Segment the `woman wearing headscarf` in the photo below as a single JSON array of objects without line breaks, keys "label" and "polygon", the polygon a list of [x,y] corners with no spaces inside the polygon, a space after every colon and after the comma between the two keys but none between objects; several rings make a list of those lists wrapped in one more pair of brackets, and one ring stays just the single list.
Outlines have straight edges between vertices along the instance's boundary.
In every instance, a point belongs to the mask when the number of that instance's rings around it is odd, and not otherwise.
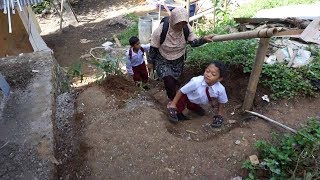
[{"label": "woman wearing headscarf", "polygon": [[[179,7],[172,10],[171,15],[169,18],[169,26],[163,42],[161,42],[161,34],[165,26],[162,22],[157,29],[153,33],[151,39],[151,46],[149,54],[148,62],[148,66],[149,70],[155,68],[157,73],[158,77],[163,79],[167,95],[171,102],[175,96],[176,92],[177,85],[177,81],[182,73],[184,65],[184,61],[186,58],[186,47],[188,43],[193,47],[200,46],[208,42],[211,42],[213,35],[206,36],[202,38],[198,38],[192,31],[192,29],[188,22],[189,14],[185,8]],[[186,36],[185,29],[188,28],[188,37],[184,37]]]}]

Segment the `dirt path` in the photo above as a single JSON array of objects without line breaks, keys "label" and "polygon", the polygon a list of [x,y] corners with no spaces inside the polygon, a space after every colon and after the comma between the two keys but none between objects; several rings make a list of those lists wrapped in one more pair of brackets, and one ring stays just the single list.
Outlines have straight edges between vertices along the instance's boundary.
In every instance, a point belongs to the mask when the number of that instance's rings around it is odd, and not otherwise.
[{"label": "dirt path", "polygon": [[[164,110],[165,105],[158,101],[163,99],[164,93],[158,86],[146,93],[139,93],[126,89],[128,96],[134,95],[129,99],[121,97],[98,85],[94,85],[84,90],[77,99],[79,117],[85,122],[84,137],[83,141],[89,149],[86,156],[85,166],[91,170],[86,179],[102,179],[109,178],[126,179],[130,178],[151,179],[197,179],[201,178],[208,179],[227,179],[238,176],[244,176],[245,172],[241,170],[242,162],[255,152],[253,144],[257,139],[271,139],[271,132],[282,132],[284,131],[257,118],[240,121],[240,114],[230,115],[234,108],[229,105],[227,109],[229,113],[225,126],[221,129],[216,130],[205,125],[211,121],[210,116],[200,117],[190,113],[186,114],[194,119],[192,120],[172,125],[168,120]],[[320,98],[313,99],[300,99],[296,101],[281,101],[274,104],[267,105],[259,110],[264,114],[288,125],[294,128],[298,128],[300,123],[304,123],[308,117],[320,115],[316,105],[320,103]],[[108,84],[122,84],[118,77],[108,79]],[[111,89],[115,92],[125,89],[115,87]],[[230,119],[236,120],[235,124],[227,123]],[[186,132],[187,129],[196,133],[196,134]],[[241,141],[239,145],[235,144],[237,140]],[[231,102],[235,97],[230,97]]]},{"label": "dirt path", "polygon": [[[222,129],[212,129],[208,125],[211,121],[212,112],[201,118],[191,113],[187,113],[193,120],[180,123],[174,125],[168,121],[165,110],[166,98],[161,83],[155,81],[151,90],[147,92],[141,92],[128,80],[123,77],[110,77],[103,85],[93,84],[81,88],[76,100],[76,133],[78,145],[77,156],[69,158],[75,160],[59,166],[59,174],[62,178],[79,179],[174,179],[227,179],[238,176],[244,176],[245,172],[241,169],[242,163],[248,156],[256,153],[253,144],[257,139],[271,139],[271,132],[282,132],[284,131],[259,119],[255,118],[243,120],[247,117],[240,114],[240,108],[249,76],[233,71],[226,81],[226,86],[230,100],[227,109],[226,123]],[[89,22],[76,27],[71,26],[64,28],[63,33],[54,33],[44,36],[45,41],[54,51],[54,55],[61,66],[69,67],[77,61],[83,55],[88,54],[90,48],[100,45],[107,40],[111,40],[112,34],[120,31],[125,28],[124,24],[120,23],[118,18],[108,19],[109,15],[116,10],[121,13],[130,7],[134,3],[142,3],[138,1],[125,0],[121,1],[108,1],[96,0],[86,3],[82,0],[77,0],[74,5],[76,12],[82,20]],[[320,102],[320,97],[309,99],[301,98],[290,101],[286,100],[268,103],[262,101],[261,96],[267,92],[261,86],[255,102],[255,110],[292,127],[297,128],[306,121],[308,117],[320,116],[318,106]],[[97,70],[88,63],[83,72],[87,75],[91,75]],[[47,29],[53,28],[49,23],[56,24],[56,20],[41,19],[42,26],[48,25]],[[80,43],[80,39],[91,40],[87,43]],[[184,80],[189,80],[190,75],[183,75]],[[239,139],[240,144],[234,144]]]}]

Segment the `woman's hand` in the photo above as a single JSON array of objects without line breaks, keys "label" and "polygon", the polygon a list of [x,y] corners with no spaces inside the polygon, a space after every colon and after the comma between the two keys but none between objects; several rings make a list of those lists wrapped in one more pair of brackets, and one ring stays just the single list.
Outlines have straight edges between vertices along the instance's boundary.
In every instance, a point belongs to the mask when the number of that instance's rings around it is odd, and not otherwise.
[{"label": "woman's hand", "polygon": [[208,35],[203,37],[204,40],[208,43],[213,41],[213,37],[215,36],[213,33],[212,35]]}]

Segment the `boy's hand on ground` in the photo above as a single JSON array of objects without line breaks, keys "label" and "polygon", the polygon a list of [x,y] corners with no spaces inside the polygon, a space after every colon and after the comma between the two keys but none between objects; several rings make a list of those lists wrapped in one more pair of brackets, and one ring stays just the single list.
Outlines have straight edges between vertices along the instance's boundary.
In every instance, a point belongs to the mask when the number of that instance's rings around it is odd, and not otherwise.
[{"label": "boy's hand on ground", "polygon": [[176,109],[177,108],[176,105],[172,104],[171,102],[168,106],[168,108],[172,108]]}]

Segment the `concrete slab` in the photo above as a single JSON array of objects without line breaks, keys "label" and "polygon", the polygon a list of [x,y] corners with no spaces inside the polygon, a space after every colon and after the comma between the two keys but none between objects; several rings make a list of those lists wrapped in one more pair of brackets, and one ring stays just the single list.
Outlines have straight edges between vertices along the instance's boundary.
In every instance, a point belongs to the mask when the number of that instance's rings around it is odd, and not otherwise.
[{"label": "concrete slab", "polygon": [[54,156],[53,120],[55,112],[55,95],[57,91],[56,74],[58,65],[50,52],[38,52],[23,55],[16,57],[0,58],[0,70],[12,88],[10,95],[7,99],[0,102],[2,108],[0,108],[0,179],[53,179],[55,174],[55,163],[58,163]]},{"label": "concrete slab", "polygon": [[303,19],[312,19],[312,20],[320,16],[319,12],[320,10],[320,2],[317,2],[317,3],[309,5],[302,5],[304,4],[298,5],[294,5],[279,7],[274,8],[270,9],[266,9],[258,11],[255,17],[260,18],[280,18],[295,17]]}]

